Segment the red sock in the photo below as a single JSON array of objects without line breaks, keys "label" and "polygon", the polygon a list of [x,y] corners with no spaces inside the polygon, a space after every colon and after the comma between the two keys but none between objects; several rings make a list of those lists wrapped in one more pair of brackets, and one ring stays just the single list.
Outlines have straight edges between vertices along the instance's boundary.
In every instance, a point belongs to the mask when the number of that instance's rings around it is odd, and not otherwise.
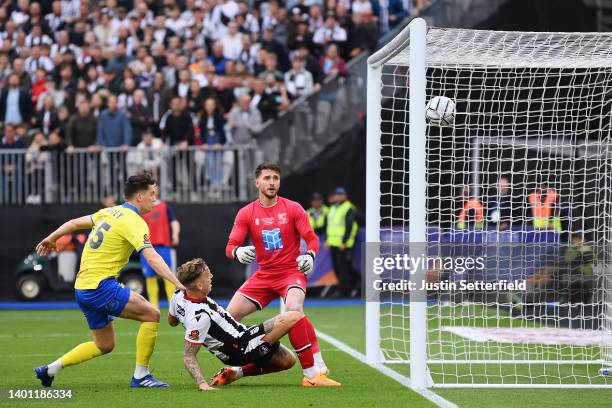
[{"label": "red sock", "polygon": [[249,363],[249,364],[242,366],[243,376],[247,377],[248,376],[255,376],[260,375],[262,374],[262,370],[254,363]]},{"label": "red sock", "polygon": [[259,368],[255,363],[249,363],[249,364],[242,366],[243,375],[244,377],[251,376],[256,376],[281,371],[285,370],[284,369],[269,363],[265,366],[263,368]]},{"label": "red sock", "polygon": [[308,336],[310,340],[311,341],[313,354],[315,353],[319,353],[320,352],[320,348],[318,343],[318,339],[316,335],[315,330],[312,324],[309,319],[306,317]]},{"label": "red sock", "polygon": [[288,334],[289,339],[294,349],[298,355],[299,360],[302,367],[304,369],[310,368],[314,366],[314,360],[312,346],[308,334],[308,319],[304,316],[291,328]]}]

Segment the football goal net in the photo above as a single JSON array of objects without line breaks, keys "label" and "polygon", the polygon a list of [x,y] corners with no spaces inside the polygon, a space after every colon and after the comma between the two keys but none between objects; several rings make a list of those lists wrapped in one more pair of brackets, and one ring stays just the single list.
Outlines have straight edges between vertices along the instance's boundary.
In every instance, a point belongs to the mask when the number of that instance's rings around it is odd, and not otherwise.
[{"label": "football goal net", "polygon": [[[407,28],[368,60],[366,267],[366,354],[370,364],[385,364],[410,377],[414,387],[611,387],[612,378],[605,375],[612,362],[612,207],[612,33],[549,33],[484,31],[427,27],[423,19],[414,19]],[[424,259],[408,268],[398,262],[382,263],[384,272],[372,270],[372,258],[395,258],[397,254]],[[399,284],[413,281],[414,287]]]}]

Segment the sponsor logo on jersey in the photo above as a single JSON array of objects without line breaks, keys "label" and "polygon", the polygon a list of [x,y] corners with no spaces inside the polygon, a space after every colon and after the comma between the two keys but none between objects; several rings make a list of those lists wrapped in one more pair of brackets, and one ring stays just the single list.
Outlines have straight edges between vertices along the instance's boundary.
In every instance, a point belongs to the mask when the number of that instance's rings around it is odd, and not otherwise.
[{"label": "sponsor logo on jersey", "polygon": [[254,335],[258,333],[259,331],[259,326],[257,326],[249,330],[250,335]]},{"label": "sponsor logo on jersey", "polygon": [[144,244],[150,244],[149,236],[148,234],[144,234],[143,239]]},{"label": "sponsor logo on jersey", "polygon": [[282,224],[287,224],[288,220],[287,219],[287,213],[282,213],[278,214],[278,220],[279,224],[284,225]]},{"label": "sponsor logo on jersey", "polygon": [[267,344],[263,343],[258,347],[258,351],[261,357],[262,356],[266,356],[270,351],[270,350]]},{"label": "sponsor logo on jersey", "polygon": [[266,230],[267,229],[262,230],[262,238],[265,250],[274,250],[283,248],[282,237],[281,238],[280,228],[274,228],[276,229]]},{"label": "sponsor logo on jersey", "polygon": [[199,330],[192,330],[189,335],[189,338],[192,340],[198,340],[200,335]]},{"label": "sponsor logo on jersey", "polygon": [[185,312],[184,308],[183,308],[179,305],[177,305],[177,313],[182,316],[184,317],[185,316]]}]

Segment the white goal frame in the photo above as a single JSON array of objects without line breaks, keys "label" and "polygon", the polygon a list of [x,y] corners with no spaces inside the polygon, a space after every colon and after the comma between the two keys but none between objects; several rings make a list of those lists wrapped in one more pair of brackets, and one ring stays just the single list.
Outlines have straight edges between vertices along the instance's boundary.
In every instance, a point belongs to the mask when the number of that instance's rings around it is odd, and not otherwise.
[{"label": "white goal frame", "polygon": [[[410,79],[409,168],[409,196],[410,242],[427,242],[426,217],[426,142],[427,126],[425,117],[426,95],[426,48],[427,26],[424,19],[416,18],[397,36],[368,59],[367,87],[366,228],[366,243],[380,243],[381,146],[381,107],[382,97],[381,93],[383,65],[409,47],[409,57],[408,74]],[[432,387],[467,388],[611,388],[612,384],[486,384],[434,384],[428,372],[428,363],[436,364],[442,361],[427,360],[427,302],[411,302],[410,311],[410,360],[385,361],[381,348],[381,329],[380,325],[381,313],[380,301],[366,301],[366,362],[371,365],[392,364],[410,364],[410,379],[412,388],[421,389]],[[513,364],[546,363],[546,360],[505,360],[493,360],[497,364]],[[491,360],[474,361],[470,360],[447,360],[446,363],[463,362],[474,364],[485,363]],[[573,360],[559,360],[554,363],[565,364],[581,363]],[[372,259],[372,246],[368,246],[366,259]],[[602,365],[610,363],[601,361]]]}]

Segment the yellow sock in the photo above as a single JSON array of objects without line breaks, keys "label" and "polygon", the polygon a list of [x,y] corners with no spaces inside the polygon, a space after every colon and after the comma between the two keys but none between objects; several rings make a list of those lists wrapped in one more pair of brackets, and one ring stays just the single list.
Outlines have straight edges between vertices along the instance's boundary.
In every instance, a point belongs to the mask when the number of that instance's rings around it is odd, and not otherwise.
[{"label": "yellow sock", "polygon": [[136,365],[147,366],[149,365],[149,361],[154,350],[155,345],[158,332],[159,323],[149,322],[143,322],[140,326],[137,337],[136,344]]},{"label": "yellow sock", "polygon": [[60,359],[62,366],[65,367],[82,363],[91,359],[99,356],[103,354],[102,352],[93,341],[81,343],[64,355]]},{"label": "yellow sock", "polygon": [[169,303],[172,298],[173,294],[176,289],[175,285],[170,282],[166,280],[164,280],[164,285],[167,298],[168,302]]},{"label": "yellow sock", "polygon": [[156,308],[159,309],[159,293],[158,276],[152,277],[146,277],[146,288],[149,302]]}]

